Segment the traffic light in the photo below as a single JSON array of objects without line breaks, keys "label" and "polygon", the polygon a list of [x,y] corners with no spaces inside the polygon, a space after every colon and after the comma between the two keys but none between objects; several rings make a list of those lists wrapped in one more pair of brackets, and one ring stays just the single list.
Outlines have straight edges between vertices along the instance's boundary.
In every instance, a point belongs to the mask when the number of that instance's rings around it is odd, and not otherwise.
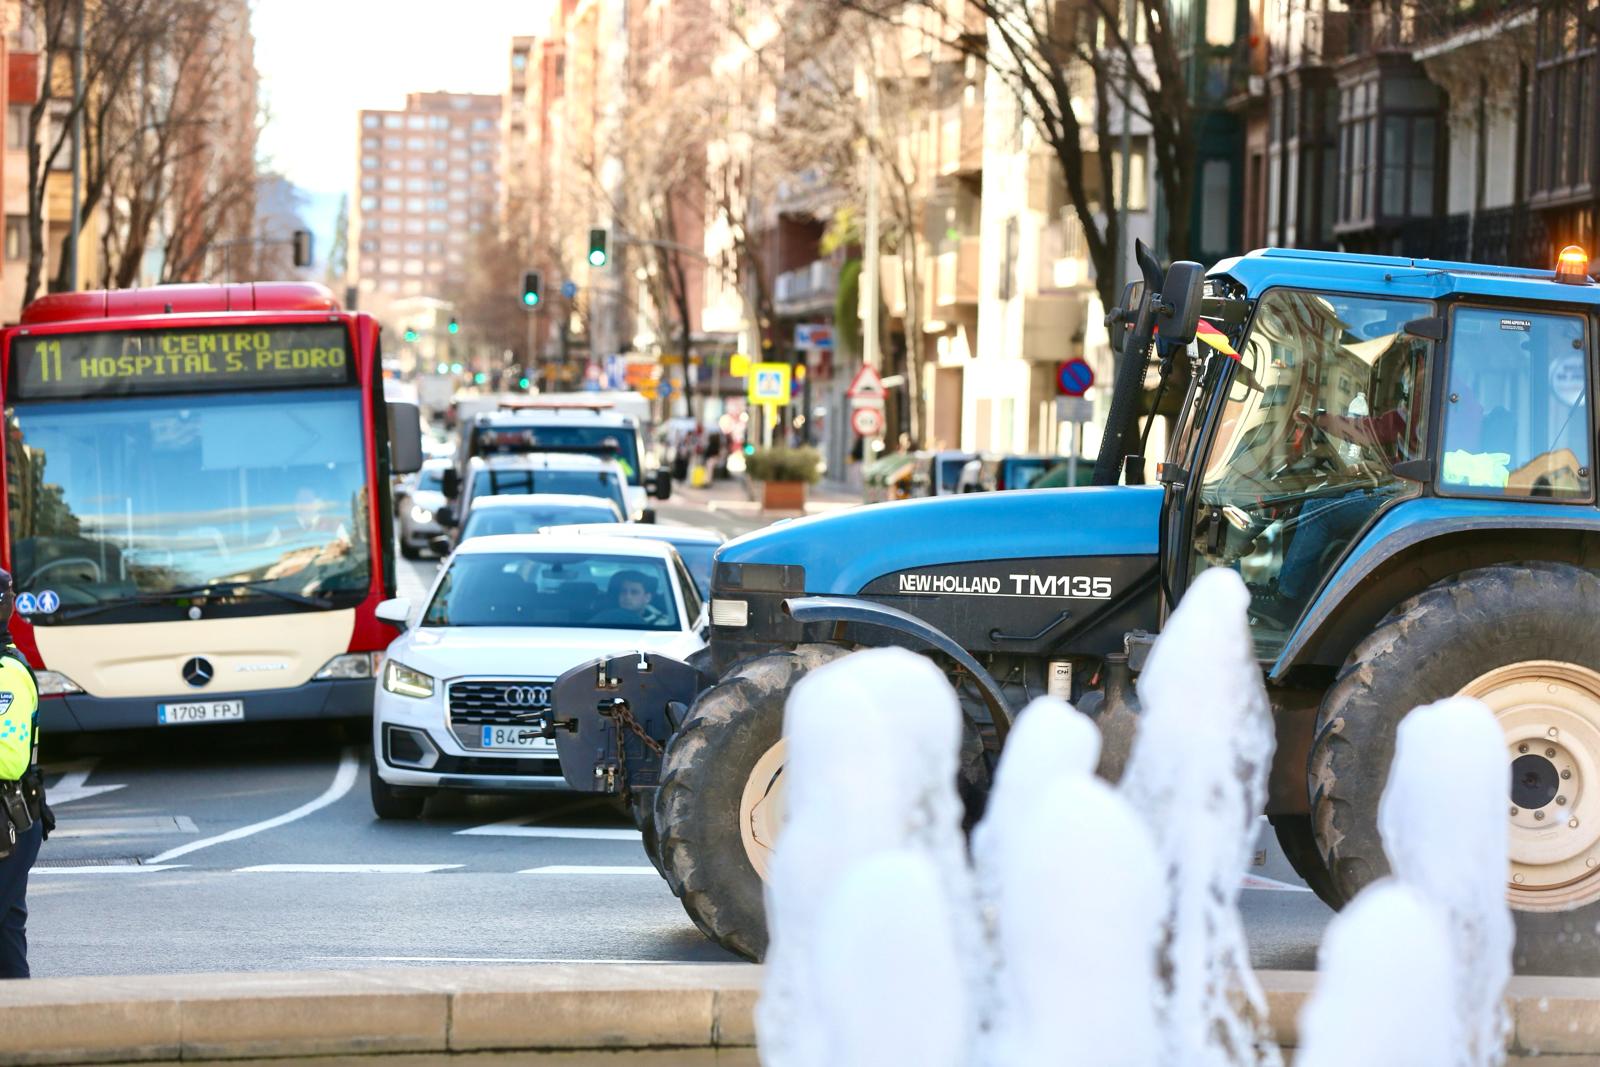
[{"label": "traffic light", "polygon": [[404,333],[404,340],[408,343],[414,343],[418,338],[418,333],[414,327],[406,326]]},{"label": "traffic light", "polygon": [[522,300],[525,307],[530,308],[538,306],[541,300],[542,289],[540,272],[534,271],[526,271],[523,277]]},{"label": "traffic light", "polygon": [[530,379],[526,377],[519,378],[519,388],[526,390],[530,387]]},{"label": "traffic light", "polygon": [[474,374],[474,382],[477,384],[484,384],[487,380],[487,374],[481,371]]},{"label": "traffic light", "polygon": [[460,362],[454,362],[450,364],[450,371],[455,374],[460,374],[464,368]]},{"label": "traffic light", "polygon": [[459,324],[456,316],[451,316],[448,322],[448,332],[453,335],[459,333]]},{"label": "traffic light", "polygon": [[589,241],[588,262],[592,268],[605,268],[609,261],[609,235],[606,228],[592,228],[589,232]]}]

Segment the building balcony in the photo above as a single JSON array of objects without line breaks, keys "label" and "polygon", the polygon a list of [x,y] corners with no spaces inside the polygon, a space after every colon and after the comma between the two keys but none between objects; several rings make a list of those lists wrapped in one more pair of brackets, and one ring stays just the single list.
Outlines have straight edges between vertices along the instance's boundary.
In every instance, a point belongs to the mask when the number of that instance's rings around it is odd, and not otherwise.
[{"label": "building balcony", "polygon": [[773,203],[779,213],[791,215],[818,215],[833,204],[838,198],[837,190],[829,183],[820,168],[811,167],[792,173],[777,181]]},{"label": "building balcony", "polygon": [[928,316],[929,320],[951,318],[963,307],[975,308],[978,301],[981,238],[973,235],[942,243],[938,253],[930,257],[931,275],[927,288],[932,297],[932,314]]},{"label": "building balcony", "polygon": [[936,172],[942,176],[973,174],[981,172],[983,159],[983,108],[981,104],[949,106],[931,116]]},{"label": "building balcony", "polygon": [[1081,224],[1075,215],[1068,210],[1041,230],[1038,259],[1039,273],[1037,289],[1044,294],[1092,287],[1093,277],[1088,258],[1087,245]]},{"label": "building balcony", "polygon": [[774,287],[774,305],[779,315],[797,315],[832,309],[838,290],[838,268],[829,260],[816,260],[804,267],[777,275]]}]

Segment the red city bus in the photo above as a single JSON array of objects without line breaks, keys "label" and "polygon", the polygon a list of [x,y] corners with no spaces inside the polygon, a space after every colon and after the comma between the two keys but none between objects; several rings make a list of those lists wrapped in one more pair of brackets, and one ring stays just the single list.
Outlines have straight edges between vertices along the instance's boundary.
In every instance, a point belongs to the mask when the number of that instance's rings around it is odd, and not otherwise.
[{"label": "red city bus", "polygon": [[420,467],[420,434],[415,405],[385,403],[377,323],[370,315],[344,312],[325,287],[299,282],[58,293],[34,301],[0,337],[5,429],[0,561],[13,574],[18,602],[11,635],[40,672],[42,729],[65,732],[235,720],[252,721],[370,716],[377,667],[396,631],[373,615],[376,604],[395,594],[391,476]]}]

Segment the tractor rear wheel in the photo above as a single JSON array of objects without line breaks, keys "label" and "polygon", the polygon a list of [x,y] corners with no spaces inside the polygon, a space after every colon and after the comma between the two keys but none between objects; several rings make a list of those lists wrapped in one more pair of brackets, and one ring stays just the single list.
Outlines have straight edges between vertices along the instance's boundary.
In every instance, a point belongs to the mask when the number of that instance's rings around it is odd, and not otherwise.
[{"label": "tractor rear wheel", "polygon": [[1306,815],[1284,814],[1268,816],[1281,849],[1295,872],[1322,901],[1335,909],[1342,904],[1318,846],[1310,817]]},{"label": "tractor rear wheel", "polygon": [[730,951],[759,961],[767,948],[763,879],[782,814],[783,714],[788,693],[803,674],[847,653],[844,647],[817,644],[771,653],[737,665],[699,697],[665,749],[654,814],[662,872],[692,920],[706,935]]},{"label": "tractor rear wheel", "polygon": [[1585,973],[1592,969],[1592,935],[1600,918],[1600,577],[1572,565],[1536,562],[1499,565],[1463,573],[1403,602],[1356,648],[1322,703],[1310,762],[1311,822],[1328,874],[1334,904],[1342,903],[1390,869],[1376,827],[1379,802],[1393,757],[1399,720],[1413,708],[1454,694],[1474,696],[1490,707],[1506,734],[1510,864],[1506,893],[1517,922],[1516,968],[1523,973]]}]

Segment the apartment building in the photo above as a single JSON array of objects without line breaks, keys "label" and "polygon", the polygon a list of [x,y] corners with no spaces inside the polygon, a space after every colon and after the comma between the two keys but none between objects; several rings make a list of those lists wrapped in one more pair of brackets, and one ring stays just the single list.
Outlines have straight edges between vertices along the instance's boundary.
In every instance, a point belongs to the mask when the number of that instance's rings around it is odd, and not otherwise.
[{"label": "apartment building", "polygon": [[401,296],[438,296],[464,279],[473,234],[498,225],[501,196],[501,96],[418,91],[409,95],[400,110],[362,110],[359,115],[358,193],[351,215],[349,243],[353,278],[364,306],[378,310]]}]

